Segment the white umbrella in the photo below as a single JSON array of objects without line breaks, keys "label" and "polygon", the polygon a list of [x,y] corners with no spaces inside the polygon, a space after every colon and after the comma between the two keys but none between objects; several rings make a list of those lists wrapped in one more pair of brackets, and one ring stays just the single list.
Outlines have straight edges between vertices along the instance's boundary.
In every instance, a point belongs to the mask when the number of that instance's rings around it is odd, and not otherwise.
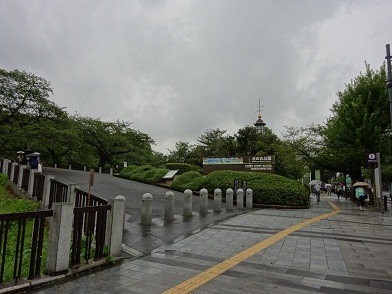
[{"label": "white umbrella", "polygon": [[321,180],[312,180],[312,182],[311,180],[309,184],[312,185],[320,184],[321,186],[322,182]]},{"label": "white umbrella", "polygon": [[331,187],[333,185],[331,184],[325,184],[325,187]]},{"label": "white umbrella", "polygon": [[365,182],[355,182],[357,183],[353,184],[353,187],[365,187],[363,186],[368,187],[369,185],[369,184]]}]

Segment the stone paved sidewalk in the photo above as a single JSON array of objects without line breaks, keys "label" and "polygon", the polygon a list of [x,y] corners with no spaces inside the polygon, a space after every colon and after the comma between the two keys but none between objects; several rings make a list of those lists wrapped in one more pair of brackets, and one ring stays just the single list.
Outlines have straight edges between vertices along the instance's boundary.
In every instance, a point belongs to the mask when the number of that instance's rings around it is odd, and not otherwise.
[{"label": "stone paved sidewalk", "polygon": [[[191,293],[353,293],[392,293],[392,212],[387,210],[383,215],[379,212],[371,210],[361,211],[350,200],[338,199],[335,194],[327,197],[343,211],[307,226],[287,236],[235,266],[229,269],[214,279],[202,285]],[[324,197],[318,204],[313,196],[311,209],[295,210],[279,210],[265,209],[248,212],[202,230],[197,230],[190,236],[182,239],[169,246],[163,246],[153,251],[151,255],[132,260],[126,260],[120,265],[84,276],[49,288],[35,290],[35,293],[162,293],[202,272],[287,228],[304,221],[334,211]]]}]

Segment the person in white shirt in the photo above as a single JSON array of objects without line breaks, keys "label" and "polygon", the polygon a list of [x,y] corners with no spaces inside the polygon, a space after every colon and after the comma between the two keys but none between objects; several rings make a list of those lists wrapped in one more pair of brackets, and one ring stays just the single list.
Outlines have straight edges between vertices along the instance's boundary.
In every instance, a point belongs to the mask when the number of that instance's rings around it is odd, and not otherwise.
[{"label": "person in white shirt", "polygon": [[321,186],[320,184],[316,184],[314,187],[315,193],[316,191],[317,202],[320,202],[320,194]]}]

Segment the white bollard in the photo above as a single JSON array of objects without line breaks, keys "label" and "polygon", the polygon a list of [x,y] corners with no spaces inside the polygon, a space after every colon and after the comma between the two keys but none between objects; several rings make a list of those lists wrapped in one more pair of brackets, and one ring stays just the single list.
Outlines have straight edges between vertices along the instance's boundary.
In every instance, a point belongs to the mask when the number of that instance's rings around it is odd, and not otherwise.
[{"label": "white bollard", "polygon": [[85,165],[83,168],[84,173],[85,172],[87,171],[87,167]]},{"label": "white bollard", "polygon": [[55,163],[54,168],[57,168],[57,163]]},{"label": "white bollard", "polygon": [[164,219],[167,220],[174,220],[174,207],[175,197],[173,192],[172,191],[168,191],[165,195],[166,196],[165,200],[166,198],[164,209]]},{"label": "white bollard", "polygon": [[226,191],[226,210],[233,210],[233,189],[229,188]]},{"label": "white bollard", "polygon": [[152,221],[152,202],[153,198],[151,194],[149,193],[145,193],[142,197],[141,216],[141,224],[144,225],[151,225]]},{"label": "white bollard", "polygon": [[200,197],[199,195],[200,201],[200,213],[208,213],[208,191],[204,188],[200,190]]},{"label": "white bollard", "polygon": [[236,202],[237,208],[243,208],[244,197],[244,193],[243,189],[238,189],[237,192],[237,198]]},{"label": "white bollard", "polygon": [[220,212],[221,210],[222,195],[222,191],[218,188],[214,190],[214,211],[216,212]]},{"label": "white bollard", "polygon": [[193,198],[192,200],[193,196],[192,191],[189,189],[188,189],[184,191],[185,196],[184,194],[183,209],[183,215],[184,217],[188,217],[192,216],[192,208],[193,202],[192,204]]},{"label": "white bollard", "polygon": [[70,164],[68,169],[71,170],[72,168],[72,166]]},{"label": "white bollard", "polygon": [[252,189],[247,189],[246,192],[246,208],[252,208],[253,206],[253,193]]},{"label": "white bollard", "polygon": [[102,173],[102,167],[99,167],[99,173]]}]

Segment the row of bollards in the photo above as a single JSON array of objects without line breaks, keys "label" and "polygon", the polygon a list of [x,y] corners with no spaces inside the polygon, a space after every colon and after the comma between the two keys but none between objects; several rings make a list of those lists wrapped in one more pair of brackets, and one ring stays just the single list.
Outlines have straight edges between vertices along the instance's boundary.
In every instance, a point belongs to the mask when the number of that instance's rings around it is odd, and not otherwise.
[{"label": "row of bollards", "polygon": [[[146,193],[142,196],[141,217],[141,225],[151,225],[152,221],[152,207],[153,197],[150,193]],[[175,197],[173,192],[170,191],[165,193],[164,219],[169,221],[174,220],[174,209]],[[184,190],[183,209],[183,217],[192,217],[193,193],[190,189]],[[202,215],[208,213],[208,191],[205,189],[201,189],[199,193],[199,211]],[[219,189],[214,189],[214,212],[220,212],[222,209],[222,191]],[[234,194],[233,189],[229,188],[226,191],[226,210],[233,210],[233,206]],[[236,204],[238,208],[244,208],[244,192],[242,189],[238,189],[236,194],[237,198]],[[246,189],[246,208],[253,208],[253,191],[250,189]]]}]

